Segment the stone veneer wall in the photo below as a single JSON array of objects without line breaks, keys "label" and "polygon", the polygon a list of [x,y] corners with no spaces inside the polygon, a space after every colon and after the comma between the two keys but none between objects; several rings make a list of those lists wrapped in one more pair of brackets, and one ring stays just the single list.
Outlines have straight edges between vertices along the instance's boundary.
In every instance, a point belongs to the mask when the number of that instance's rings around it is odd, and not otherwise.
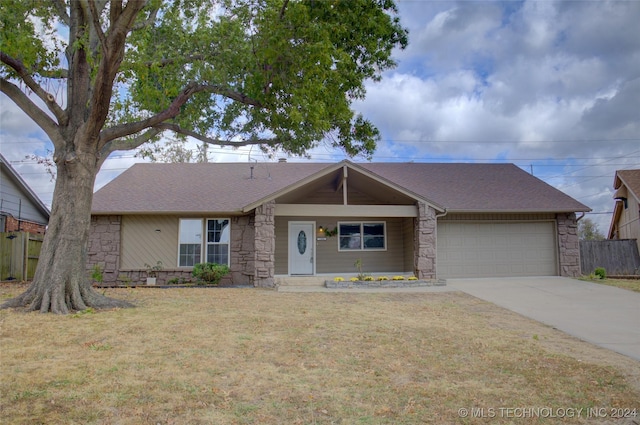
[{"label": "stone veneer wall", "polygon": [[573,277],[577,277],[581,275],[579,239],[577,228],[577,222],[575,213],[564,213],[556,215],[557,227],[559,261],[560,271],[559,269],[560,276]]},{"label": "stone veneer wall", "polygon": [[423,203],[418,203],[418,216],[414,220],[414,270],[415,276],[419,279],[435,279],[436,275],[436,235],[437,237],[436,229],[437,223],[435,210]]},{"label": "stone veneer wall", "polygon": [[87,268],[91,271],[96,264],[100,265],[103,271],[103,282],[106,284],[116,284],[118,277],[119,267],[121,216],[110,215],[112,216],[92,216],[89,236],[88,249],[88,255]]},{"label": "stone veneer wall", "polygon": [[[132,270],[123,272],[119,272],[120,254],[120,244],[121,216],[93,216],[91,220],[91,227],[89,239],[87,270],[89,274],[96,263],[103,269],[103,283],[108,285],[123,284],[145,284],[147,275],[146,270]],[[254,216],[231,217],[230,265],[231,275],[222,279],[221,284],[249,284],[254,285],[256,254],[254,248]],[[172,278],[192,279],[191,270],[177,269],[165,269],[157,273],[157,285],[166,285]]]},{"label": "stone veneer wall", "polygon": [[232,217],[231,222],[230,261],[231,279],[234,284],[246,284],[255,285],[255,255],[254,244],[255,236],[254,225],[255,219],[252,214],[251,216]]},{"label": "stone veneer wall", "polygon": [[254,237],[255,249],[255,267],[254,286],[265,287],[271,288],[275,287],[275,222],[275,202],[271,201],[256,208],[255,213],[255,233]]}]

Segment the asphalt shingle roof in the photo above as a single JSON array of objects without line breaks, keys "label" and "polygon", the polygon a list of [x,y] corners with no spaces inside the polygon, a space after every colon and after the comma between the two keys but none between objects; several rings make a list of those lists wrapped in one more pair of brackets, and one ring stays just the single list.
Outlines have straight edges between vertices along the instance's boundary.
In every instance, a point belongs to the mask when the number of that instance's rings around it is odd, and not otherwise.
[{"label": "asphalt shingle roof", "polygon": [[614,184],[614,188],[618,189],[623,181],[628,190],[634,194],[636,198],[640,199],[640,169],[635,169],[633,170],[620,170],[616,171],[616,178]]},{"label": "asphalt shingle roof", "polygon": [[[136,164],[94,194],[93,214],[177,213],[227,213],[240,212],[243,208],[293,185],[337,164],[288,162],[276,163]],[[588,207],[524,171],[512,164],[420,163],[370,163],[354,164],[344,161],[358,171],[358,167],[407,190],[426,200],[442,205],[450,211],[521,212],[569,212],[590,211]]]}]

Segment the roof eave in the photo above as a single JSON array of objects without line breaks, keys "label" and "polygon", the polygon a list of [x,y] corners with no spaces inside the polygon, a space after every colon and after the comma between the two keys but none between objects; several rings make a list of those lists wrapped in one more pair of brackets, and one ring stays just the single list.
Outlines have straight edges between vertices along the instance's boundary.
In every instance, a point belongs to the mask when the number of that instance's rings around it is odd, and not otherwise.
[{"label": "roof eave", "polygon": [[468,213],[487,214],[494,214],[498,213],[505,214],[521,214],[544,213],[565,213],[588,212],[592,211],[592,208],[584,207],[586,208],[558,209],[489,209],[462,209],[448,208],[447,210],[448,214],[463,213],[470,214]]},{"label": "roof eave", "polygon": [[176,211],[172,210],[162,210],[146,211],[142,210],[138,211],[107,211],[95,210],[90,213],[95,216],[116,215],[161,215],[184,216],[239,216],[246,215],[246,213],[240,210],[230,211],[190,211],[180,210]]},{"label": "roof eave", "polygon": [[271,193],[268,195],[244,206],[242,210],[245,214],[264,204],[303,186],[317,179],[337,170],[344,165],[344,160],[338,163],[329,165],[321,170],[308,176],[305,178],[293,184]]},{"label": "roof eave", "polygon": [[418,202],[423,202],[432,207],[441,213],[446,211],[445,207],[405,189],[390,181],[381,177],[374,173],[348,160],[343,160],[335,164],[330,165],[323,169],[295,183],[258,200],[243,207],[242,211],[246,213],[251,211],[263,204],[284,195],[328,174],[338,170],[345,165],[380,183],[385,185],[413,199]]},{"label": "roof eave", "polygon": [[50,217],[51,212],[47,207],[37,195],[27,184],[1,153],[0,154],[0,164],[4,165],[8,171],[9,176],[13,178],[16,183],[25,191],[27,196],[47,219],[47,221]]},{"label": "roof eave", "polygon": [[613,239],[613,235],[616,224],[618,221],[621,215],[623,202],[621,201],[616,201],[614,204],[614,209],[611,220],[607,238],[609,239]]},{"label": "roof eave", "polygon": [[616,176],[617,181],[615,182],[619,183],[616,188],[615,183],[614,184],[614,189],[619,190],[620,190],[623,185],[625,187],[627,191],[627,195],[630,194],[638,201],[640,202],[640,193],[635,193],[631,185],[621,176],[617,173]]}]

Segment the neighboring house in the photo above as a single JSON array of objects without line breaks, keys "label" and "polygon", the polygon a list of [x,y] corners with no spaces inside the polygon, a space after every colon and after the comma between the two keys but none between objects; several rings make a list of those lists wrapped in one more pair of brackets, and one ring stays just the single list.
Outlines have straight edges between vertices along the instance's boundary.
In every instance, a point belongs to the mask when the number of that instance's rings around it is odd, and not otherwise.
[{"label": "neighboring house", "polygon": [[5,158],[0,153],[0,232],[18,232],[22,231],[31,233],[44,234],[49,220],[50,211],[30,188]]},{"label": "neighboring house", "polygon": [[105,283],[127,276],[134,281],[143,280],[145,265],[162,261],[165,279],[188,275],[194,263],[209,261],[228,264],[232,270],[231,279],[234,283],[269,287],[276,286],[280,278],[291,276],[347,276],[356,274],[355,262],[361,260],[363,272],[390,276],[413,274],[422,279],[461,277],[501,276],[580,275],[580,265],[576,213],[590,211],[588,207],[511,164],[361,163],[280,163],[136,164],[94,194],[89,266],[98,263],[104,267]]},{"label": "neighboring house", "polygon": [[617,170],[614,180],[614,197],[615,201],[613,214],[608,235],[608,239],[636,239],[640,251],[640,168],[633,170]]}]

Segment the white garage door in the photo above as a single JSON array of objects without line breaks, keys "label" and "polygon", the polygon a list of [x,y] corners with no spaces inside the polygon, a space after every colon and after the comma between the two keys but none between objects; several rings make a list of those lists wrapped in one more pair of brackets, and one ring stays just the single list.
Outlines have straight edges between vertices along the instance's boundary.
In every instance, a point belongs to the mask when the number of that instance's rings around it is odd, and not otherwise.
[{"label": "white garage door", "polygon": [[439,222],[437,230],[437,273],[439,278],[471,277],[549,276],[557,274],[557,264],[555,226],[553,222],[478,223],[458,222]]}]

